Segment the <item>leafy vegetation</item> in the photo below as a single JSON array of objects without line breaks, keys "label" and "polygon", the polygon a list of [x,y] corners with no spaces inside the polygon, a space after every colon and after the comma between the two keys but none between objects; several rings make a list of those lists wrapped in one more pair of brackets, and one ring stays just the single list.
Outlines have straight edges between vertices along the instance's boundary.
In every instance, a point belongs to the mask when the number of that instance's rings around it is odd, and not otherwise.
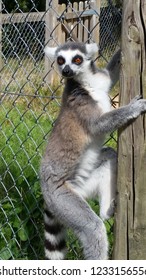
[{"label": "leafy vegetation", "polygon": [[0,124],[1,128],[0,137],[0,153],[1,151],[0,168],[1,179],[0,184],[0,195],[1,199],[0,206],[0,259],[7,259],[11,258],[18,259],[24,258],[33,259],[42,256],[43,240],[42,241],[43,221],[41,209],[42,209],[42,197],[40,189],[38,172],[44,141],[46,140],[46,136],[51,129],[52,125],[50,121],[48,121],[48,116],[46,113],[42,114],[39,109],[37,111],[34,106],[31,110],[25,106],[26,104],[21,97],[20,100],[11,104],[11,102],[4,102],[0,109]]},{"label": "leafy vegetation", "polygon": [[35,10],[41,11],[45,11],[45,2],[47,1],[43,0],[39,1],[37,0],[29,1],[31,0],[16,0],[18,1],[13,0],[9,1],[5,0],[3,0],[4,7],[4,11],[6,9],[9,13],[16,11],[14,12],[18,12],[20,10],[24,12],[33,11],[37,11]]}]

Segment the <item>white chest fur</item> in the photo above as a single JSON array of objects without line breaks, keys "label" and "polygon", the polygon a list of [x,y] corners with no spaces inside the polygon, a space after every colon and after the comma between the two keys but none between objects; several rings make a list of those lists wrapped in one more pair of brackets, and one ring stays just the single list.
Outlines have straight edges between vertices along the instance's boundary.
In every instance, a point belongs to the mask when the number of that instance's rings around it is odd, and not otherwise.
[{"label": "white chest fur", "polygon": [[110,87],[111,82],[109,77],[106,73],[102,72],[98,72],[94,74],[88,71],[84,75],[84,77],[80,76],[80,83],[82,80],[82,83],[83,87],[87,90],[92,98],[97,102],[103,113],[105,113],[111,110],[111,106],[110,101],[108,94]]}]

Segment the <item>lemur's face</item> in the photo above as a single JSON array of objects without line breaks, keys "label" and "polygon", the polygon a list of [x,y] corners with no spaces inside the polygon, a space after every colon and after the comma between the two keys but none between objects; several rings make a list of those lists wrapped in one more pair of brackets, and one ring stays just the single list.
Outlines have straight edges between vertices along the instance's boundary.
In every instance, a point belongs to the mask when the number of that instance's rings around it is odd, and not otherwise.
[{"label": "lemur's face", "polygon": [[70,78],[77,75],[82,72],[84,72],[85,66],[87,67],[89,63],[89,59],[87,59],[85,55],[78,50],[73,50],[70,49],[66,50],[60,50],[57,54],[57,62],[59,70],[62,76],[67,77],[65,78]]},{"label": "lemur's face", "polygon": [[98,48],[96,44],[86,44],[69,42],[60,47],[56,48],[52,48],[46,47],[45,51],[48,56],[53,59],[56,59],[60,73],[66,78],[71,78],[82,73],[85,73],[87,70],[95,53],[97,52]]}]

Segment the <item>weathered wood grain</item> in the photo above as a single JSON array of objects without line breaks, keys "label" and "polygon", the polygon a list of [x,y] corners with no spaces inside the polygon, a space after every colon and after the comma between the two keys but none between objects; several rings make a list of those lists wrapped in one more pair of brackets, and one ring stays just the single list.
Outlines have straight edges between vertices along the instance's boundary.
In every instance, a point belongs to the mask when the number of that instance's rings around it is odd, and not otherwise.
[{"label": "weathered wood grain", "polygon": [[[113,258],[116,259],[146,259],[146,125],[145,116],[140,116],[135,122],[123,130],[119,131],[119,137],[118,150],[119,154],[118,161],[118,184],[117,205],[115,217],[115,240]],[[146,52],[146,0],[124,0],[123,5],[122,41],[122,64],[121,79],[120,83],[121,87],[120,101],[120,105],[126,105],[135,95],[142,94],[145,99],[146,97],[146,62],[145,58]]]}]

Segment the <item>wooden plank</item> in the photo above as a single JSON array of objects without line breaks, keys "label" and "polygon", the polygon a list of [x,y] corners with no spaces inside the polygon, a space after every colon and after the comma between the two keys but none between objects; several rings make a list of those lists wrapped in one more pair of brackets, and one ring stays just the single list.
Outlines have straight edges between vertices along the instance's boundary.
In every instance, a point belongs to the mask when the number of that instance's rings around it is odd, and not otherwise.
[{"label": "wooden plank", "polygon": [[[140,116],[136,121],[125,129],[120,131],[119,135],[118,152],[119,150],[118,169],[118,190],[117,205],[115,219],[115,240],[113,258],[116,259],[146,259],[146,220],[144,216],[146,212],[146,142],[145,138],[146,132],[146,127],[145,116]],[[126,104],[135,96],[140,93],[146,98],[146,65],[145,58],[146,54],[145,45],[146,36],[145,32],[146,26],[146,6],[144,0],[124,0],[123,7],[122,39],[122,65],[121,82],[120,105]]]},{"label": "wooden plank", "polygon": [[[146,141],[145,137],[146,133],[146,127],[145,116],[141,116],[135,123],[133,128],[134,142],[134,157],[135,179],[135,193],[134,216],[134,226],[133,235],[130,241],[131,251],[130,255],[132,259],[146,259],[146,220],[144,217],[144,213],[146,213]],[[146,97],[146,47],[145,49],[146,35],[145,31],[146,29],[146,1],[142,0],[140,2],[135,4],[135,8],[134,12],[137,12],[137,20],[139,23],[138,27],[136,34],[132,30],[132,37],[135,41],[139,43],[135,55],[140,55],[139,60],[138,68],[136,73],[137,75],[140,69],[139,80],[141,93],[145,99]],[[140,29],[140,34],[138,33]],[[138,41],[140,37],[140,42]]]},{"label": "wooden plank", "polygon": [[[77,18],[73,18],[73,28],[74,26],[73,31],[76,37],[76,41],[77,41],[78,33],[78,25]],[[73,3],[74,14],[76,15],[78,11],[78,3],[76,2]]]},{"label": "wooden plank", "polygon": [[29,13],[14,13],[6,14],[2,14],[2,24],[18,23],[29,22],[34,22],[45,21],[45,12],[33,12]]},{"label": "wooden plank", "polygon": [[73,41],[75,39],[74,36],[76,37],[76,36],[72,30],[73,24],[73,18],[71,18],[67,20],[66,19],[66,15],[70,13],[70,14],[73,13],[72,10],[72,5],[67,5],[66,8],[65,18],[63,22],[63,26],[64,30],[66,33],[66,40],[71,39],[72,37]]},{"label": "wooden plank", "polygon": [[100,8],[101,4],[101,0],[95,0],[91,2],[91,7],[94,12],[90,20],[90,28],[92,40],[98,44],[99,46],[99,29],[100,25],[99,22]]},{"label": "wooden plank", "polygon": [[[63,32],[62,24],[60,23],[59,27],[57,33],[58,31],[58,40],[60,44],[63,44],[65,41],[65,32]],[[58,12],[60,16],[66,9],[66,5],[64,4],[60,5],[58,5]]]},{"label": "wooden plank", "polygon": [[[45,21],[46,25],[45,34],[45,42],[46,46],[48,43],[50,47],[57,46],[58,42],[58,37],[57,30],[56,28],[59,23],[57,20],[57,17],[54,12],[56,10],[57,12],[58,8],[58,0],[53,0],[51,4],[51,6],[49,6],[49,2],[46,0],[46,12]],[[58,81],[59,77],[57,74],[57,69],[55,69],[55,66],[51,60],[45,55],[45,81],[49,84],[53,85],[55,80]]]},{"label": "wooden plank", "polygon": [[[81,9],[75,13],[71,12],[70,12],[65,15],[65,19],[67,20],[72,19],[78,19],[78,17],[82,17],[80,18],[87,17],[92,17],[93,15],[97,15],[93,9],[88,9],[84,11],[84,10]],[[82,1],[81,3],[83,3]]]},{"label": "wooden plank", "polygon": [[[77,42],[78,40],[77,36],[78,32],[78,25],[76,25],[77,21],[76,19],[78,18],[74,17],[69,17],[69,20],[67,15],[70,14],[75,14],[76,16],[76,12],[78,8],[78,4],[76,2],[73,7],[73,5],[71,6],[67,6],[66,13],[64,14],[64,18],[62,22],[62,27],[63,29],[66,33],[66,40],[71,39],[72,39],[72,40]],[[74,12],[69,12],[73,10],[74,8]]]},{"label": "wooden plank", "polygon": [[[78,40],[81,42],[83,42],[83,24],[82,26],[83,22],[83,17],[80,17],[80,19],[78,29]],[[80,11],[83,11],[83,2],[81,2],[79,3],[79,7],[80,15],[82,12]]]},{"label": "wooden plank", "polygon": [[[90,18],[86,17],[83,19],[84,29],[84,42],[87,43],[89,42],[89,19]],[[85,11],[87,10],[89,4],[86,2],[83,3]]]},{"label": "wooden plank", "polygon": [[77,34],[74,30],[72,25],[71,24],[71,28],[69,24],[65,19],[62,24],[62,29],[66,34],[67,35],[73,39],[73,41],[79,42],[78,41]]}]

